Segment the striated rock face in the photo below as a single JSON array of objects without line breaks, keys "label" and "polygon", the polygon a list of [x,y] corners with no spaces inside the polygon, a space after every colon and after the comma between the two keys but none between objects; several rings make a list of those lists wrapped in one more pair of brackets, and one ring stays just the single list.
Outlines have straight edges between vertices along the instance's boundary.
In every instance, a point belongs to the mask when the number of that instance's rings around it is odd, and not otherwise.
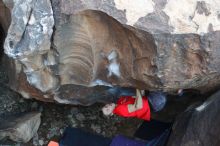
[{"label": "striated rock face", "polygon": [[[113,1],[99,1],[91,2],[55,0],[44,0],[40,2],[33,0],[25,1],[17,0],[12,4],[8,1],[4,3],[11,6],[12,19],[4,46],[5,53],[10,57],[10,64],[7,66],[10,71],[10,83],[12,88],[20,93],[26,98],[35,98],[45,101],[56,101],[60,103],[88,105],[98,101],[108,101],[112,95],[105,91],[112,86],[132,87],[149,90],[162,90],[171,93],[175,92],[179,89],[191,88],[200,90],[206,92],[219,86],[220,74],[219,63],[220,65],[219,50],[220,44],[217,38],[220,38],[220,32],[213,30],[218,30],[219,19],[213,19],[219,9],[205,2],[197,2],[193,8],[193,17],[191,21],[198,22],[193,19],[202,14],[206,19],[213,23],[208,31],[204,29],[203,23],[198,27],[202,29],[194,29],[194,25],[188,25],[188,18],[184,17],[192,14],[184,11],[179,15],[176,11],[177,7],[170,7],[180,1],[165,1],[161,0],[149,1],[140,0],[137,2],[130,1],[126,3],[117,0]],[[183,4],[191,6],[191,3],[187,1]],[[170,34],[173,33],[184,33],[191,32],[190,34]],[[182,17],[177,17],[171,18],[174,14]],[[188,27],[180,28],[184,23]],[[201,35],[192,33],[206,33]]]}]

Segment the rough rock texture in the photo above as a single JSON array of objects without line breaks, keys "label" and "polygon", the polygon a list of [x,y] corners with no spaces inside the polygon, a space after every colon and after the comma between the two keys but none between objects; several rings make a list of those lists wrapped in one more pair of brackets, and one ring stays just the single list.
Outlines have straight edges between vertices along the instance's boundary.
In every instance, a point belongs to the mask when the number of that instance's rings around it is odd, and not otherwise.
[{"label": "rough rock texture", "polygon": [[[1,81],[0,86],[0,94],[1,92],[0,99],[0,116],[8,116],[12,114],[17,114],[21,112],[24,112],[29,111],[29,104],[28,102],[24,102],[23,98],[17,93],[9,89],[9,87],[4,86],[4,85]],[[2,76],[5,74],[0,74],[0,76]]]},{"label": "rough rock texture", "polygon": [[168,146],[204,146],[208,145],[213,146],[219,146],[220,144],[219,138],[220,132],[219,126],[220,122],[219,111],[220,113],[220,106],[219,108],[220,100],[220,93],[219,91],[213,95],[206,101],[201,105],[195,108],[190,108],[182,114],[177,118],[172,131],[173,131],[169,139]]},{"label": "rough rock texture", "polygon": [[[196,89],[206,92],[219,86],[220,75],[219,68],[220,61],[219,57],[220,53],[218,49],[220,44],[217,38],[220,38],[220,32],[216,31],[218,26],[219,20],[214,18],[219,7],[211,7],[214,2],[200,2],[196,3],[191,22],[200,23],[193,19],[201,15],[213,22],[210,32],[206,30],[203,31],[190,29],[191,33],[209,32],[203,35],[193,34],[171,34],[169,33],[188,32],[185,28],[178,28],[183,23],[190,27],[187,16],[191,17],[191,13],[189,14],[176,12],[178,7],[172,7],[169,5],[177,5],[181,1],[157,1],[146,1],[140,0],[137,2],[130,1],[125,3],[124,1],[97,1],[93,2],[52,0],[53,1],[46,0],[39,2],[36,0],[25,1],[15,0],[12,6],[11,1],[5,1],[5,4],[10,7],[12,14],[12,19],[4,46],[5,52],[10,58],[8,68],[10,71],[10,84],[12,88],[20,93],[26,98],[35,98],[45,101],[56,101],[60,103],[88,105],[98,101],[105,101],[112,96],[104,91],[112,86],[118,86],[131,87],[149,90],[162,90],[171,93],[175,92],[181,88],[189,88]],[[188,1],[183,3],[187,6],[195,5],[194,3]],[[175,17],[169,18],[170,15],[184,16],[183,18]],[[101,94],[92,94],[99,90]],[[85,9],[95,9],[100,11],[88,10]],[[199,27],[203,28],[203,22]],[[163,35],[162,32],[170,32]],[[129,26],[125,24],[133,25],[134,27]],[[143,30],[151,31],[150,33]]]},{"label": "rough rock texture", "polygon": [[[57,84],[57,79],[53,77],[49,69],[43,65],[44,61],[42,57],[45,53],[50,52],[50,41],[53,30],[54,21],[53,16],[51,5],[49,0],[45,1],[38,1],[34,0],[26,1],[19,0],[14,2],[12,13],[12,20],[8,31],[7,38],[4,43],[5,53],[10,57],[15,58],[19,58],[18,60],[24,65],[23,71],[25,72],[28,81],[42,91],[47,91],[53,88],[49,85]],[[39,80],[40,84],[40,87],[37,81],[32,79],[40,76],[43,77],[47,77],[47,79]],[[53,65],[54,62],[47,62],[47,65]],[[30,62],[29,58],[33,58],[33,62]]]},{"label": "rough rock texture", "polygon": [[19,142],[28,142],[36,133],[40,125],[41,119],[40,120],[41,113],[37,112],[30,112],[32,113],[28,113],[20,115],[15,115],[11,117],[3,118],[1,118],[0,123],[0,139],[2,139],[6,137],[9,137],[11,140]]},{"label": "rough rock texture", "polygon": [[196,0],[193,1],[189,0],[181,1],[183,0],[135,0],[137,1],[129,0],[124,1],[122,0],[98,0],[90,2],[91,1],[75,0],[61,0],[60,2],[61,12],[64,14],[75,14],[80,11],[88,9],[99,10],[104,12],[116,19],[121,23],[130,25],[147,31],[153,33],[206,33],[212,31],[220,30],[220,7],[220,2],[211,0],[202,1]]}]

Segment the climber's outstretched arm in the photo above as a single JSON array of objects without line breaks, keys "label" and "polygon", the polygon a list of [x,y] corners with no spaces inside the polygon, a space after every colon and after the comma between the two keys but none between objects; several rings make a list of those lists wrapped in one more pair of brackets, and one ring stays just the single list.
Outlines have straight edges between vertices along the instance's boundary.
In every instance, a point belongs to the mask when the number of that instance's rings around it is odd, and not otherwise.
[{"label": "climber's outstretched arm", "polygon": [[139,89],[136,89],[136,98],[134,104],[129,104],[128,106],[128,110],[129,112],[133,112],[142,108],[143,106],[143,102],[141,93]]}]

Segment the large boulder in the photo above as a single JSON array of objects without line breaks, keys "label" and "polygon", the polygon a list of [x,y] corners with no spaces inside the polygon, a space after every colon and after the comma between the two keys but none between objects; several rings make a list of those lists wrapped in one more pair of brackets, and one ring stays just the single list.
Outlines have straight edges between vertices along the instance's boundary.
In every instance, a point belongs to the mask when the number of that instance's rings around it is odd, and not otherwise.
[{"label": "large boulder", "polygon": [[[220,38],[220,33],[218,31],[219,18],[217,14],[220,4],[211,2],[184,2],[184,6],[189,6],[189,11],[176,12],[179,9],[178,4],[182,5],[181,1],[158,1],[144,0],[124,2],[116,0],[114,1],[97,1],[91,2],[55,0],[44,0],[40,2],[33,0],[26,1],[16,0],[12,5],[12,1],[4,1],[7,6],[11,9],[11,16],[12,20],[4,46],[5,53],[11,58],[5,63],[10,73],[10,84],[12,88],[20,93],[26,98],[34,98],[45,101],[56,101],[60,103],[88,105],[98,101],[107,101],[112,95],[104,91],[113,86],[131,87],[149,90],[161,90],[171,93],[175,93],[180,89],[190,88],[206,92],[218,87],[220,78],[219,59],[220,52],[218,49],[220,44],[217,38]],[[208,27],[202,24],[198,18],[207,19]],[[103,91],[103,94],[96,95],[94,91]],[[174,34],[187,32],[199,34]],[[174,5],[177,7],[170,7]]]},{"label": "large boulder", "polygon": [[219,146],[220,144],[219,137],[220,133],[220,129],[219,127],[220,123],[220,119],[219,115],[220,109],[219,105],[220,103],[220,91],[218,91],[218,92],[211,96],[209,99],[199,106],[195,108],[190,108],[180,115],[179,115],[174,124],[171,135],[169,139],[168,146],[209,146]]}]

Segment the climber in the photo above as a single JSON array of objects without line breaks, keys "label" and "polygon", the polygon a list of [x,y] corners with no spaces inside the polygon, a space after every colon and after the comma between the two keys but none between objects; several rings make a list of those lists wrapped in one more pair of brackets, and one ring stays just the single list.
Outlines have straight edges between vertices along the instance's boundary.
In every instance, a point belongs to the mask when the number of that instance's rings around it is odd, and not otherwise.
[{"label": "climber", "polygon": [[114,114],[125,117],[134,117],[149,121],[150,119],[150,107],[148,101],[148,100],[151,101],[152,104],[151,104],[154,111],[158,111],[162,109],[164,107],[166,100],[165,95],[164,95],[160,92],[154,92],[150,93],[148,98],[145,96],[142,97],[140,90],[136,89],[136,96],[138,97],[134,98],[133,96],[122,96],[118,99],[117,104],[113,103],[108,104],[103,107],[102,110],[103,114],[107,116],[113,115]]}]

